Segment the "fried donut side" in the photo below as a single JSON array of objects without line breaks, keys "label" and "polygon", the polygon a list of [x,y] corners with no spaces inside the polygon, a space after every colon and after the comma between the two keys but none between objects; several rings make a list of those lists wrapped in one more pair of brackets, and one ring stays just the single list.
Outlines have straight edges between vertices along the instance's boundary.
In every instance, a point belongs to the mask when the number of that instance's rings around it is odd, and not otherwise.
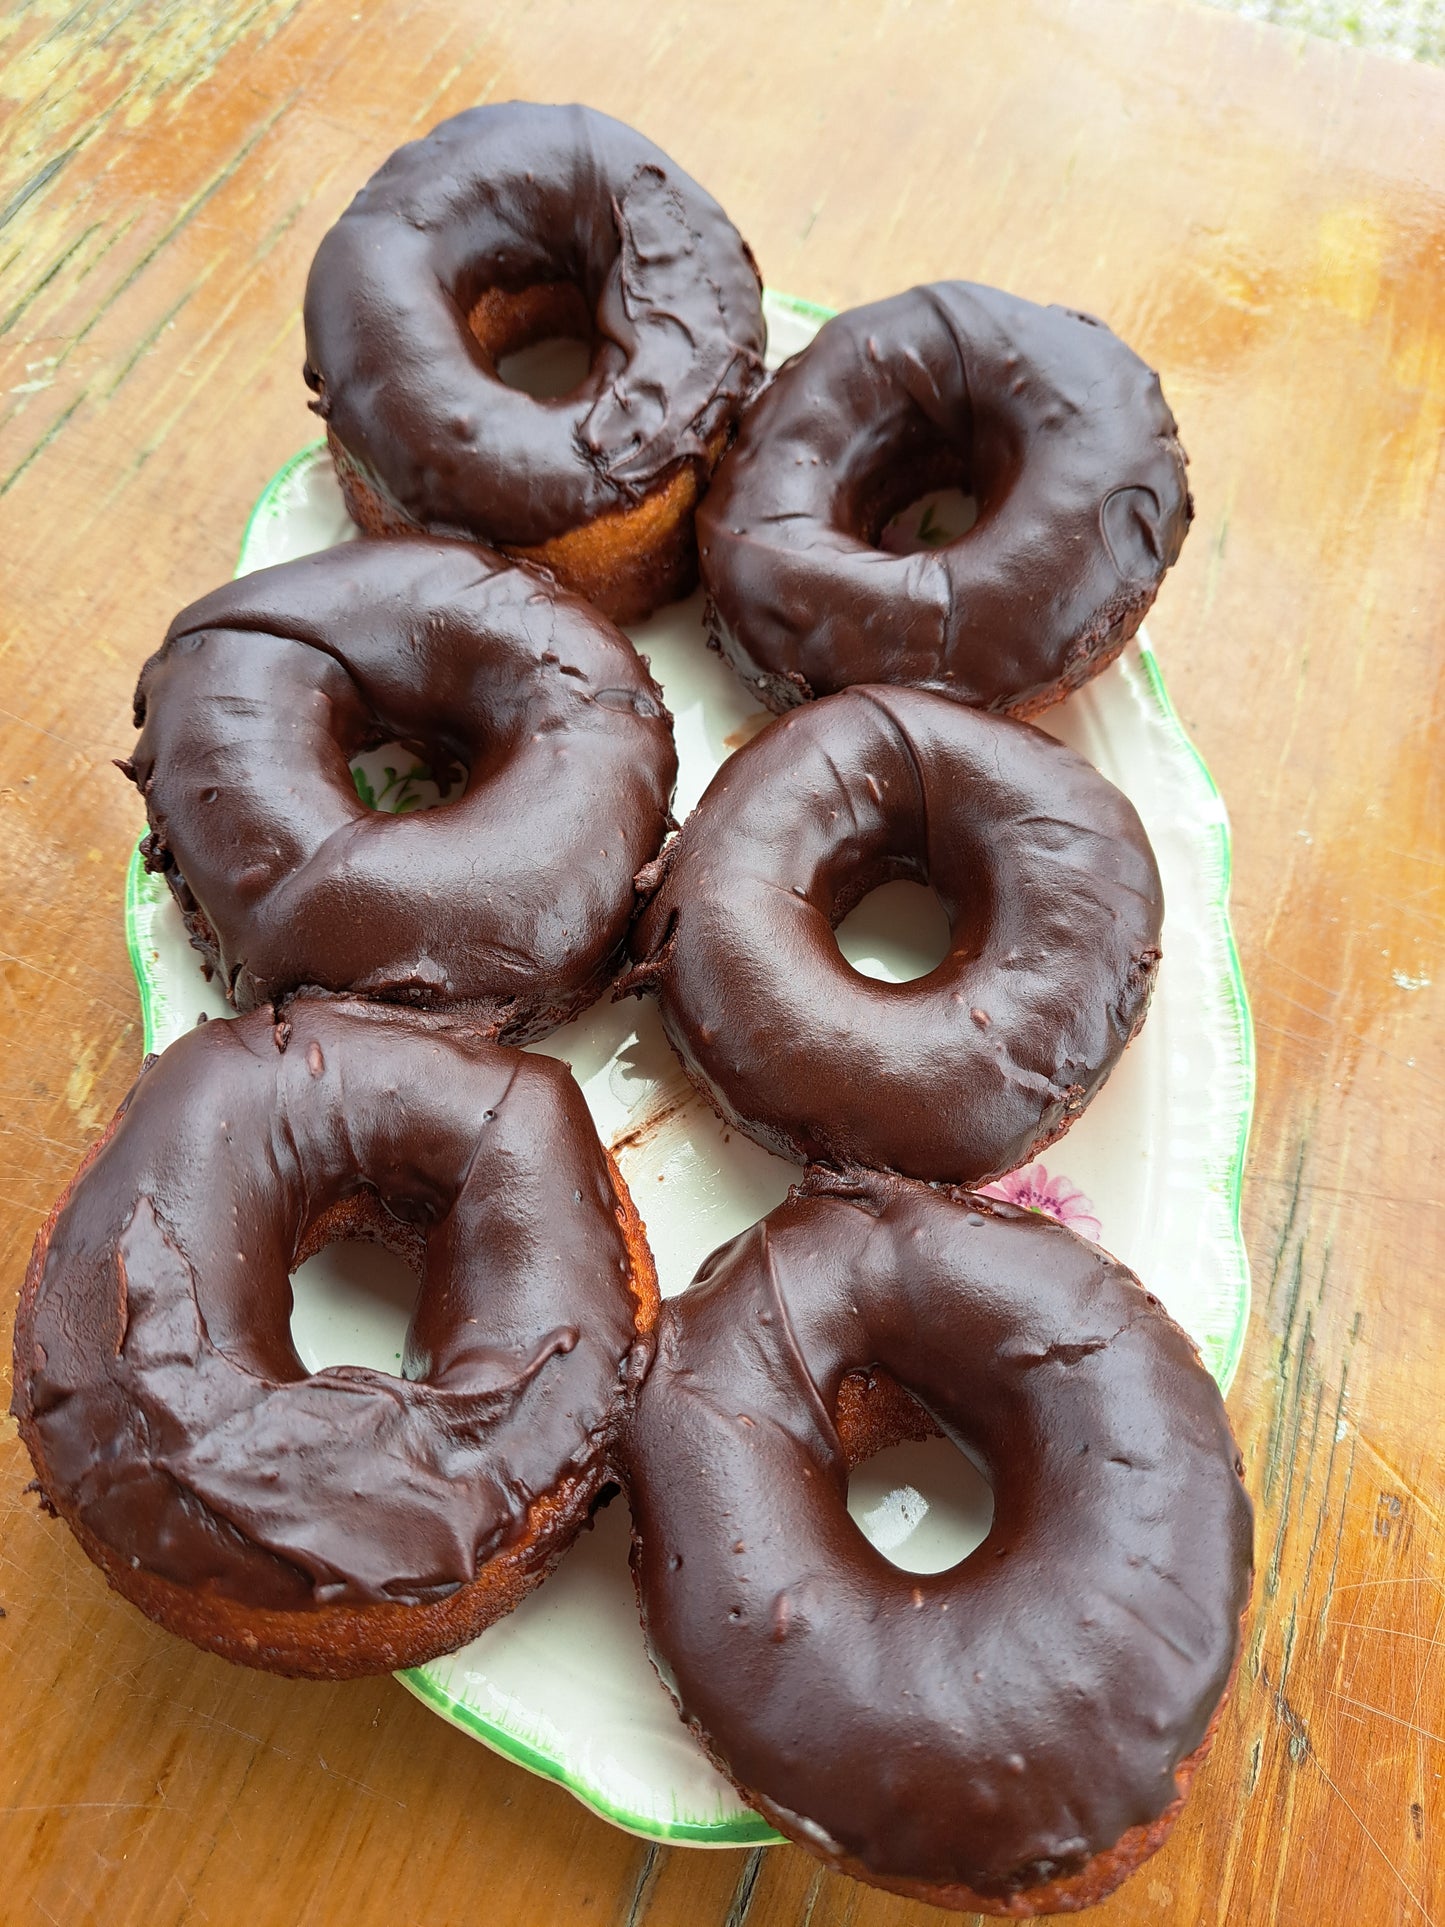
[{"label": "fried donut side", "polygon": [[[718,204],[652,143],[619,122],[585,107],[509,103],[468,109],[392,155],[324,238],[307,280],[305,370],[353,519],[371,533],[422,529],[470,537],[542,566],[619,622],[632,620],[691,588],[697,577],[693,510],[762,371],[761,283],[750,252]],[[570,394],[542,401],[507,385],[498,369],[506,354],[545,336],[576,337],[591,350],[589,373]]]},{"label": "fried donut side", "polygon": [[[634,877],[668,830],[677,758],[664,699],[628,639],[593,609],[496,556],[455,541],[414,538],[352,543],[238,579],[183,610],[140,675],[136,696],[137,745],[123,768],[143,793],[150,825],[146,862],[165,874],[195,943],[239,1010],[276,1003],[299,991],[348,992],[422,1007],[461,1007],[476,1026],[511,1043],[537,1038],[595,1000],[610,977],[635,908]],[[348,763],[360,750],[395,739],[414,745],[435,770],[464,770],[442,806],[403,816],[367,808],[357,795]]]},{"label": "fried donut side", "polygon": [[[1179,552],[1192,515],[1184,454],[1156,375],[1100,321],[973,284],[947,281],[839,314],[783,369],[751,408],[697,519],[713,641],[764,703],[779,710],[854,683],[895,683],[926,687],[965,703],[1026,718],[1042,711],[1108,665],[1138,627]],[[897,555],[878,547],[887,521],[926,492],[957,486],[976,500],[978,518],[966,534],[931,551]]]},{"label": "fried donut side", "polygon": [[[981,1183],[1023,1164],[1063,1133],[1100,1088],[1145,1016],[1159,960],[1164,897],[1153,853],[1133,805],[1082,758],[1033,726],[969,709],[922,689],[857,687],[791,711],[728,759],[658,864],[638,883],[654,891],[628,942],[633,965],[620,988],[657,996],[665,1030],[688,1075],[729,1122],[794,1161],[889,1169],[926,1180]],[[862,976],[843,959],[833,929],[874,886],[900,877],[931,883],[950,919],[950,954],[927,976],[894,985]]]},{"label": "fried donut side", "polygon": [[[848,1179],[813,1170],[782,1206],[704,1263],[692,1288],[662,1308],[656,1357],[624,1446],[639,1598],[650,1651],[683,1716],[742,1794],[792,1839],[839,1871],[946,1908],[1021,1916],[1093,1905],[1163,1842],[1202,1757],[1235,1666],[1252,1573],[1252,1514],[1221,1398],[1189,1339],[1122,1265],[1061,1226],[1004,1204],[873,1173]],[[868,1431],[857,1385],[885,1374],[990,1478],[996,1507],[987,1539],[953,1569],[926,1575],[899,1570],[871,1547],[845,1510],[849,1464],[892,1432],[923,1429],[894,1412]]]},{"label": "fried donut side", "polygon": [[[280,1673],[334,1679],[410,1666],[460,1646],[518,1603],[570,1545],[611,1471],[615,1439],[651,1354],[658,1288],[640,1221],[564,1065],[416,1017],[336,1002],[295,1003],[279,1025],[268,1011],[200,1026],[151,1063],[39,1234],[16,1316],[14,1409],[43,1495],[117,1591],[170,1630],[229,1659]],[[422,1281],[399,1376],[348,1365],[307,1373],[290,1339],[290,1271],[323,1242],[354,1235],[377,1237],[411,1257]]]}]

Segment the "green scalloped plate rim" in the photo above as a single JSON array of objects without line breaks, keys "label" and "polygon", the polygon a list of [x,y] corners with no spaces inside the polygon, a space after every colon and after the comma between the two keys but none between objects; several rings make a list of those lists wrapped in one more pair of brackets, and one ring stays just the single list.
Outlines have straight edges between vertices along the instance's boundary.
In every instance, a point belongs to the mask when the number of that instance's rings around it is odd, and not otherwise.
[{"label": "green scalloped plate rim", "polygon": [[[1211,906],[1220,940],[1238,1053],[1238,1129],[1224,1185],[1232,1235],[1236,1318],[1210,1365],[1222,1388],[1228,1389],[1242,1352],[1250,1305],[1250,1280],[1241,1222],[1243,1176],[1255,1095],[1256,1065],[1250,1008],[1228,910],[1232,865],[1232,839],[1221,793],[1174,706],[1151,646],[1141,637],[1140,662],[1159,715],[1214,805],[1215,871]],[[785,1838],[755,1814],[717,1822],[668,1821],[630,1811],[610,1802],[544,1750],[488,1719],[441,1689],[418,1667],[394,1676],[416,1698],[463,1731],[524,1768],[565,1788],[579,1802],[617,1827],[655,1842],[720,1847],[748,1847],[779,1843]],[[138,843],[129,856],[125,893],[126,940],[142,1006],[145,1051],[151,1051],[157,1028],[150,977],[142,958],[138,919],[149,894]],[[259,519],[273,511],[276,499],[295,473],[325,445],[317,439],[296,453],[273,475],[252,507],[239,550],[243,558]],[[825,321],[835,312],[821,305],[769,291],[770,300],[810,320]]]},{"label": "green scalloped plate rim", "polygon": [[398,1681],[434,1712],[528,1770],[562,1786],[590,1810],[624,1830],[664,1844],[688,1844],[715,1847],[745,1847],[781,1843],[786,1839],[757,1814],[744,1814],[733,1820],[708,1823],[664,1820],[636,1815],[601,1798],[594,1790],[578,1782],[567,1769],[541,1749],[495,1725],[435,1685],[420,1668],[395,1674]]},{"label": "green scalloped plate rim", "polygon": [[1218,806],[1214,829],[1216,840],[1216,891],[1211,903],[1221,943],[1239,1056],[1238,1128],[1226,1178],[1232,1253],[1235,1262],[1234,1293],[1236,1312],[1234,1323],[1216,1358],[1207,1361],[1223,1392],[1229,1391],[1243,1351],[1251,1303],[1251,1280],[1242,1227],[1243,1180],[1256,1093],[1256,1061],[1252,1014],[1228,907],[1233,865],[1232,837],[1224,799],[1204,759],[1188,733],[1168,691],[1152,646],[1143,638],[1138,658],[1162,720],[1192,767],[1201,784]]}]

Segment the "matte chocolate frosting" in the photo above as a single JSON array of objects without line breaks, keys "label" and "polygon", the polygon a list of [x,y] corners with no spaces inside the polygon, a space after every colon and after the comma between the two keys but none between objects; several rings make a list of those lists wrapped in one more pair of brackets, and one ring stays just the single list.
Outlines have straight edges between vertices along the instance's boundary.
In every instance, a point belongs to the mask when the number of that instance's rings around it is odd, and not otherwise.
[{"label": "matte chocolate frosting", "polygon": [[[333,1003],[295,1003],[279,1027],[269,1012],[203,1025],[149,1063],[111,1134],[40,1240],[15,1327],[15,1409],[47,1499],[99,1547],[116,1584],[132,1572],[272,1610],[434,1600],[474,1581],[482,1564],[526,1530],[531,1504],[568,1476],[595,1493],[652,1343],[635,1329],[629,1255],[607,1162],[578,1089],[561,1063],[447,1031],[428,1020]],[[364,1192],[423,1240],[421,1292],[398,1377],[349,1365],[307,1373],[290,1339],[290,1277],[307,1232],[332,1207]]]},{"label": "matte chocolate frosting", "polygon": [[[1063,1132],[1097,1091],[1145,1015],[1158,961],[1163,895],[1153,853],[1132,804],[1081,757],[1030,725],[968,709],[923,690],[856,687],[789,713],[728,759],[643,886],[661,881],[629,940],[634,966],[623,987],[657,995],[665,1029],[687,1072],[725,1117],[781,1155],[843,1167],[878,1166],[929,1180],[981,1182],[1017,1166]],[[833,928],[871,888],[898,877],[930,882],[951,922],[950,953],[930,974],[892,985],[863,977],[842,958]]]},{"label": "matte chocolate frosting", "polygon": [[[425,1005],[465,1004],[479,1025],[514,1042],[541,1035],[597,996],[624,938],[635,904],[633,880],[667,830],[677,759],[663,698],[627,638],[592,609],[483,550],[432,538],[353,543],[241,578],[183,610],[141,673],[136,696],[137,744],[127,769],[146,798],[150,866],[164,869],[194,938],[240,1010],[311,988]],[[467,780],[442,807],[399,817],[365,807],[348,768],[358,750],[394,739],[417,745],[437,765],[462,764]]]},{"label": "matte chocolate frosting", "polygon": [[[708,441],[732,423],[760,373],[765,334],[756,265],[722,208],[656,146],[619,122],[586,107],[510,103],[468,109],[392,155],[324,238],[310,272],[305,298],[306,376],[330,432],[414,524],[529,547],[637,502],[685,462],[709,469]],[[470,330],[469,316],[482,294],[561,282],[576,286],[594,319],[595,347],[589,375],[572,394],[543,403],[506,385]]]},{"label": "matte chocolate frosting", "polygon": [[[1002,1899],[1071,1875],[1165,1813],[1177,1797],[1176,1772],[1201,1745],[1232,1673],[1251,1576],[1251,1509],[1221,1398],[1189,1339],[1121,1265],[1062,1226],[1010,1207],[871,1174],[847,1182],[813,1171],[783,1205],[705,1262],[691,1290],[662,1307],[657,1353],[626,1444],[636,1572],[649,1647],[683,1714],[732,1778],[776,1825],[834,1866],[904,1891],[961,1889]],[[869,1545],[846,1512],[847,1461],[833,1420],[843,1379],[879,1367],[903,1384],[991,1480],[995,1515],[985,1542],[953,1569],[927,1576],[897,1569]]]},{"label": "matte chocolate frosting", "polygon": [[[712,598],[712,634],[744,679],[775,710],[859,682],[917,684],[977,706],[1023,715],[1036,713],[1102,668],[1134,633],[1179,551],[1192,514],[1183,451],[1156,375],[1098,320],[960,281],[917,288],[833,318],[753,404],[698,516],[701,570]],[[977,498],[978,520],[970,532],[934,551],[894,556],[875,546],[889,517],[932,489],[955,485]]]}]

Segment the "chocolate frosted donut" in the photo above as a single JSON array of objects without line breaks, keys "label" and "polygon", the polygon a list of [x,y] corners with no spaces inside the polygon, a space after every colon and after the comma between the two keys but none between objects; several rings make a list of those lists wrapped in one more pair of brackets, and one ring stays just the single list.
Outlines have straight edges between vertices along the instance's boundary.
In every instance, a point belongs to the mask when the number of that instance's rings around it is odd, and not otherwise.
[{"label": "chocolate frosted donut", "polygon": [[[201,1026],[152,1062],[39,1236],[18,1309],[14,1407],[44,1495],[119,1592],[170,1629],[229,1658],[283,1673],[338,1678],[414,1664],[465,1643],[542,1579],[587,1516],[650,1351],[656,1284],[640,1225],[565,1066],[408,1017],[353,1005],[296,1003],[279,1026],[267,1013]],[[290,1271],[332,1237],[362,1234],[407,1248],[423,1278],[400,1377],[354,1366],[306,1372],[289,1335]]]},{"label": "chocolate frosted donut", "polygon": [[[1133,806],[1085,760],[1032,726],[967,709],[922,690],[857,687],[787,714],[729,759],[641,887],[657,887],[629,942],[634,965],[622,988],[657,994],[666,1032],[689,1075],[724,1116],[774,1151],[798,1161],[892,1169],[926,1180],[982,1182],[1023,1163],[1064,1132],[1099,1088],[1145,1015],[1158,961],[1163,902],[1155,858]],[[875,886],[901,877],[931,883],[950,921],[950,952],[930,974],[898,985],[866,979],[842,958],[833,928]]]},{"label": "chocolate frosted donut", "polygon": [[[697,520],[714,639],[766,705],[777,710],[855,683],[913,683],[977,706],[1026,717],[1049,706],[1110,662],[1137,628],[1180,548],[1192,514],[1182,449],[1155,374],[1098,320],[1059,307],[1042,307],[990,288],[948,281],[838,315],[782,370],[752,408]],[[889,518],[928,491],[957,486],[977,498],[977,521],[967,534],[931,552],[889,555],[876,546]]]},{"label": "chocolate frosted donut", "polygon": [[[144,794],[151,829],[146,861],[166,874],[196,945],[220,973],[228,998],[243,1010],[310,988],[424,1005],[463,1004],[476,1025],[515,1043],[543,1034],[594,999],[610,971],[634,909],[633,875],[655,852],[667,828],[677,760],[663,698],[627,639],[593,610],[496,557],[452,541],[408,539],[346,545],[231,582],[182,612],[141,674],[135,701],[140,737],[126,770]],[[417,746],[435,768],[461,764],[467,777],[445,806],[401,817],[366,808],[357,796],[348,760],[392,738]]]},{"label": "chocolate frosted donut", "polygon": [[[615,120],[586,108],[511,103],[469,109],[392,155],[322,241],[305,297],[306,367],[352,515],[371,533],[410,526],[470,536],[544,565],[619,621],[632,619],[691,587],[697,573],[692,509],[760,372],[765,333],[753,257],[717,203],[653,144]],[[496,363],[533,339],[575,335],[592,348],[590,372],[569,395],[540,401],[505,384]]]},{"label": "chocolate frosted donut", "polygon": [[[656,1356],[625,1445],[637,1584],[650,1650],[683,1715],[725,1772],[774,1825],[836,1869],[939,1906],[1017,1915],[1073,1910],[1101,1899],[1164,1839],[1204,1751],[1235,1661],[1251,1577],[1251,1511],[1221,1398],[1189,1339],[1120,1264],[1063,1227],[1012,1207],[872,1174],[847,1183],[816,1172],[764,1221],[706,1260],[692,1289],[662,1307]],[[992,1482],[995,1514],[985,1542],[952,1569],[927,1575],[898,1570],[868,1544],[845,1510],[852,1442],[842,1410],[870,1402],[873,1376],[896,1397],[900,1383]]]}]

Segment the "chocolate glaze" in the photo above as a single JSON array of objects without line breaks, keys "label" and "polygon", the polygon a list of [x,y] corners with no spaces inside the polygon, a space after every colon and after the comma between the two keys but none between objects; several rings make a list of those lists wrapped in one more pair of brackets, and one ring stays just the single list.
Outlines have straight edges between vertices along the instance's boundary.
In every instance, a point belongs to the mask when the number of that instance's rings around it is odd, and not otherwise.
[{"label": "chocolate glaze", "polygon": [[[242,1010],[312,987],[425,1005],[465,1002],[480,1025],[515,1042],[541,1034],[597,996],[634,911],[633,873],[654,854],[667,828],[677,760],[663,698],[628,640],[594,610],[485,552],[454,542],[420,538],[349,544],[228,583],[182,612],[140,675],[135,704],[140,736],[127,769],[147,800],[150,865],[164,869],[198,946],[218,968],[229,998]],[[368,809],[358,799],[348,765],[359,749],[397,738],[469,771],[460,793],[443,807],[400,817]]]},{"label": "chocolate glaze", "polygon": [[[472,1582],[482,1564],[524,1531],[530,1504],[570,1474],[595,1491],[651,1346],[635,1329],[629,1257],[608,1168],[581,1095],[562,1064],[366,1006],[295,1003],[279,1028],[268,1012],[200,1026],[144,1070],[112,1135],[73,1187],[24,1294],[16,1329],[14,1406],[47,1498],[125,1566],[256,1606],[283,1609],[434,1600]],[[306,1373],[290,1339],[290,1276],[308,1230],[331,1206],[365,1191],[424,1239],[421,1292],[398,1377],[354,1366]]]},{"label": "chocolate glaze", "polygon": [[[741,675],[776,710],[856,682],[916,683],[970,704],[1022,715],[1036,713],[1099,670],[1136,630],[1179,550],[1193,513],[1175,424],[1153,372],[1098,320],[1060,307],[1045,308],[986,287],[947,281],[838,315],[781,371],[751,409],[697,516],[702,573],[712,599],[712,634]],[[875,546],[888,519],[924,492],[956,485],[978,498],[978,521],[966,535],[933,551],[896,557]]]},{"label": "chocolate glaze", "polygon": [[[664,1027],[687,1072],[727,1118],[779,1154],[804,1161],[892,1168],[923,1179],[980,1182],[1017,1166],[1065,1130],[1093,1096],[1144,1017],[1158,961],[1163,894],[1152,850],[1132,804],[1083,759],[1032,726],[966,709],[923,690],[856,687],[789,713],[728,759],[643,886],[662,880],[629,940],[634,967],[622,986],[658,995]],[[894,986],[862,977],[841,957],[833,927],[874,886],[902,876],[932,883],[951,922],[950,954],[927,976]]]},{"label": "chocolate glaze", "polygon": [[[636,1573],[649,1645],[664,1680],[723,1768],[775,1824],[825,1860],[866,1877],[1005,1897],[1075,1872],[1176,1799],[1175,1772],[1199,1746],[1231,1675],[1251,1574],[1251,1509],[1220,1396],[1189,1340],[1123,1266],[1074,1233],[1025,1211],[876,1175],[844,1181],[813,1171],[781,1207],[705,1262],[691,1290],[663,1306],[656,1357],[626,1442]],[[952,1570],[923,1576],[896,1569],[868,1544],[845,1510],[848,1466],[833,1418],[844,1378],[880,1368],[902,1383],[990,1478],[996,1503],[987,1540]]]},{"label": "chocolate glaze", "polygon": [[[749,250],[716,202],[645,137],[591,108],[510,103],[468,109],[392,155],[324,238],[310,272],[305,298],[306,378],[329,429],[377,486],[420,526],[529,547],[637,502],[685,462],[707,473],[709,440],[732,423],[760,373],[764,339],[759,278]],[[507,386],[467,325],[481,295],[559,282],[576,285],[593,317],[595,345],[590,374],[570,396],[541,402]]]}]

